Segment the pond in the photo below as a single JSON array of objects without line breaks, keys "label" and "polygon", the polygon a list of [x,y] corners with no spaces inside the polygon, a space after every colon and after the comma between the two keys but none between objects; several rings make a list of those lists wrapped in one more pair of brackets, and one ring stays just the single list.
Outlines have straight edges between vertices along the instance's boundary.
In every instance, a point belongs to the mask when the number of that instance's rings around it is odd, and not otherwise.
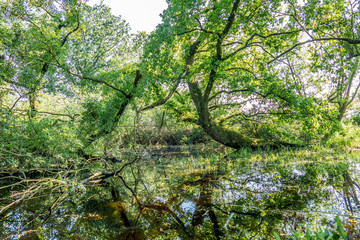
[{"label": "pond", "polygon": [[116,158],[110,159],[95,158],[81,164],[63,162],[56,168],[32,168],[33,173],[27,172],[19,173],[14,170],[2,173],[0,209],[0,238],[5,239],[275,239],[274,232],[278,234],[284,239],[293,231],[304,232],[307,227],[312,230],[318,230],[318,227],[336,229],[335,217],[339,216],[345,227],[346,231],[356,239],[356,233],[359,229],[360,215],[360,160],[357,154],[327,150],[293,150],[271,151],[242,149],[235,153],[224,152],[222,149],[176,148],[148,149],[118,152]]}]

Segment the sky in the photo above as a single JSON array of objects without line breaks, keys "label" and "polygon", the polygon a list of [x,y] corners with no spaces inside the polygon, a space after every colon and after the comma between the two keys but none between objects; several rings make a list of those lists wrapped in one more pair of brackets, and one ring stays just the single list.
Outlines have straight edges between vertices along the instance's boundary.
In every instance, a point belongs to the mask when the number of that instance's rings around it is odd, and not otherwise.
[{"label": "sky", "polygon": [[[149,32],[155,29],[155,28],[161,21],[161,17],[159,16],[162,12],[167,6],[166,0],[103,0],[104,4],[108,6],[112,9],[112,13],[117,16],[119,15],[129,23],[131,27],[131,32],[135,33],[138,31],[144,31]],[[99,4],[101,0],[91,0],[87,3],[90,5]]]}]

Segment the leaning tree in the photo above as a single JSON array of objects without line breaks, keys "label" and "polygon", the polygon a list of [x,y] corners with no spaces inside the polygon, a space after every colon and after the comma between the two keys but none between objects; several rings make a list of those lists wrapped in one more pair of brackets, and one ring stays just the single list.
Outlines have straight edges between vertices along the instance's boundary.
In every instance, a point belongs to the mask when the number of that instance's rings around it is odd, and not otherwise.
[{"label": "leaning tree", "polygon": [[[163,22],[151,36],[145,51],[145,60],[153,74],[163,81],[162,85],[172,87],[167,95],[163,94],[165,100],[175,95],[168,105],[184,120],[198,124],[215,140],[229,147],[238,148],[244,146],[256,147],[263,144],[292,146],[301,145],[324,138],[328,132],[336,131],[347,107],[356,98],[358,81],[355,81],[359,52],[356,46],[360,43],[359,34],[359,3],[350,1],[310,1],[298,2],[289,0],[261,1],[222,0],[218,1],[182,1],[172,0],[163,15]],[[337,68],[335,81],[330,68]]]}]

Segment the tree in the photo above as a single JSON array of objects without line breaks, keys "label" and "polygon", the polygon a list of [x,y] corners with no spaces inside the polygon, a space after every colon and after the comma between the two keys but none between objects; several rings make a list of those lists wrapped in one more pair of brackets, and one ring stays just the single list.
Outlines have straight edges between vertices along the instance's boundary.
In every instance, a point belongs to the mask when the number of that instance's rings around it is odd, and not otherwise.
[{"label": "tree", "polygon": [[82,23],[82,30],[79,38],[72,40],[69,45],[69,51],[66,60],[58,63],[67,81],[80,88],[85,99],[84,104],[85,111],[83,113],[81,123],[86,145],[89,145],[96,140],[108,134],[115,128],[126,108],[137,93],[139,84],[142,76],[138,67],[138,63],[141,49],[144,39],[143,33],[134,36],[130,35],[128,24],[119,17],[114,16],[110,13],[110,9],[104,5],[99,5],[92,7],[85,6],[81,17]]},{"label": "tree", "polygon": [[[338,12],[353,4],[352,11],[357,12],[349,17],[355,22],[359,17],[354,3],[342,0],[342,5],[327,1],[321,4],[317,1],[307,1],[302,5],[288,1],[224,1],[169,1],[169,6],[163,15],[163,22],[152,36],[146,51],[148,63],[154,74],[162,74],[166,84],[173,82],[174,87],[178,87],[178,81],[185,82],[194,107],[174,109],[185,119],[197,123],[215,140],[229,147],[238,148],[244,146],[258,146],[263,144],[278,145],[301,145],[315,139],[320,139],[337,124],[339,113],[326,98],[308,93],[312,90],[306,78],[292,78],[293,66],[300,57],[306,57],[307,47],[325,43],[336,43],[342,46],[347,45],[354,49],[360,42],[357,34],[358,30],[354,30],[352,35],[347,34],[352,26],[329,26],[321,22],[322,13],[317,9],[335,8]],[[348,20],[349,16],[336,14],[334,18],[339,22]],[[185,89],[181,89],[184,99],[188,96]],[[333,12],[329,11],[326,15],[330,17]],[[329,32],[332,27],[335,34]],[[315,52],[310,52],[314,58]]]},{"label": "tree", "polygon": [[48,88],[53,88],[53,78],[49,77],[54,74],[54,67],[55,59],[63,57],[66,49],[66,45],[73,34],[79,30],[79,13],[81,5],[81,1],[65,1],[58,3],[54,1],[7,1],[1,3],[1,23],[0,45],[2,49],[0,53],[1,57],[0,64],[1,78],[1,82],[13,85],[21,89],[21,93],[19,98],[27,98],[29,102],[31,112],[30,117],[35,116],[37,109],[36,105],[37,94],[42,90]]},{"label": "tree", "polygon": [[[336,1],[334,2],[326,1],[320,4],[316,1],[310,1],[301,8],[297,9],[292,5],[292,15],[296,22],[310,29],[306,34],[309,41],[319,39],[323,39],[327,35],[329,39],[337,41],[320,41],[307,47],[308,53],[306,58],[308,62],[306,72],[310,72],[307,78],[313,78],[312,88],[317,90],[314,91],[318,98],[326,100],[337,109],[335,116],[338,123],[339,124],[345,116],[348,110],[358,102],[358,92],[360,85],[360,81],[358,72],[359,66],[359,51],[358,47],[359,33],[359,27],[354,23],[359,20],[360,12],[358,11],[359,3],[356,1]],[[335,132],[339,129],[339,125],[335,125],[333,129],[323,137],[325,141]]]},{"label": "tree", "polygon": [[[2,27],[0,44],[4,47],[1,60],[1,80],[4,85],[12,85],[20,89],[19,99],[15,101],[10,110],[20,110],[14,107],[21,99],[27,98],[30,104],[30,117],[33,118],[37,112],[36,101],[39,92],[50,92],[68,98],[80,97],[83,104],[82,114],[81,121],[81,137],[86,147],[98,139],[110,133],[115,127],[126,108],[135,96],[142,75],[137,66],[145,35],[141,33],[137,35],[130,35],[128,24],[120,17],[113,16],[105,5],[99,5],[92,7],[86,5],[81,1],[17,1],[13,2],[2,3]],[[66,113],[47,113],[55,115],[69,115]],[[7,14],[5,8],[10,10]]]}]

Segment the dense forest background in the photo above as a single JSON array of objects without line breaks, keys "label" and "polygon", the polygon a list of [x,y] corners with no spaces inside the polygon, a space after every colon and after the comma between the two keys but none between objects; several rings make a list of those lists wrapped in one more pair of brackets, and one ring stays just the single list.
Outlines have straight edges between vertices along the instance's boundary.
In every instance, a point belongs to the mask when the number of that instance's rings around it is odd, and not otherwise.
[{"label": "dense forest background", "polygon": [[[24,199],[31,199],[45,189],[42,183],[61,184],[59,176],[71,175],[74,182],[89,181],[95,172],[100,182],[106,182],[111,176],[119,177],[126,166],[149,153],[142,149],[152,147],[201,145],[201,149],[260,149],[275,150],[293,148],[330,147],[339,151],[343,149],[357,149],[360,145],[360,107],[359,103],[360,73],[360,3],[356,0],[168,0],[168,7],[162,14],[162,21],[152,33],[139,32],[131,35],[129,25],[119,16],[112,15],[109,8],[103,4],[91,6],[80,0],[22,0],[12,1],[0,0],[0,144],[1,190],[6,200],[0,206],[0,216],[6,217]],[[40,192],[32,192],[32,187],[22,185],[23,180],[32,178]],[[135,151],[137,156],[127,162],[121,154],[125,150]],[[70,174],[70,170],[82,169],[89,164],[92,168],[85,174]],[[12,195],[9,186],[19,186],[19,195]],[[117,168],[110,164],[126,163]],[[60,198],[50,203],[56,205]]]}]

